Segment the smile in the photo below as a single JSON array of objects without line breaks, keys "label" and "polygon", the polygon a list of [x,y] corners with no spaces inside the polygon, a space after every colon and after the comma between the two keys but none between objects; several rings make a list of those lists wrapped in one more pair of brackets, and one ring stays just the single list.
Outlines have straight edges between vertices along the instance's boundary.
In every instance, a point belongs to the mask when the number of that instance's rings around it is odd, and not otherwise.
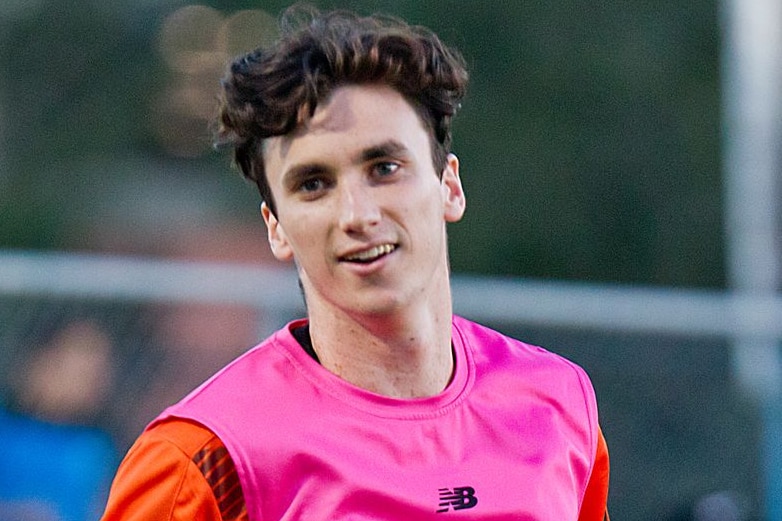
[{"label": "smile", "polygon": [[396,249],[396,245],[392,244],[383,244],[381,245],[375,246],[369,249],[344,256],[341,260],[351,262],[368,263],[388,254]]}]

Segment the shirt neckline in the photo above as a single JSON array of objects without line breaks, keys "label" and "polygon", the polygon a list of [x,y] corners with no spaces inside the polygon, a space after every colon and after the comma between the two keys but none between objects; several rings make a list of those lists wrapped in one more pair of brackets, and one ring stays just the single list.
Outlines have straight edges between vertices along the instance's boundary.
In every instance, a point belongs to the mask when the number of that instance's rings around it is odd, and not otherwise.
[{"label": "shirt neckline", "polygon": [[311,356],[294,335],[293,330],[308,325],[307,319],[294,320],[276,333],[271,343],[286,356],[304,378],[319,391],[325,392],[349,407],[380,417],[414,420],[440,416],[447,413],[458,405],[465,397],[474,380],[475,367],[472,353],[458,325],[458,317],[453,317],[452,324],[452,348],[454,356],[454,373],[450,382],[444,390],[436,395],[424,398],[404,399],[383,396],[356,386],[342,379],[321,366],[316,357]]}]

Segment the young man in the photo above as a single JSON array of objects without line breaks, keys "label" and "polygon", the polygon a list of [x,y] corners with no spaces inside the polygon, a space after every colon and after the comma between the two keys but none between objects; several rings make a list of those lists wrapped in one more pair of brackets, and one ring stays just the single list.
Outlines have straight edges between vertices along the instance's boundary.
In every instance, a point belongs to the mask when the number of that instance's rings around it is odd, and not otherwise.
[{"label": "young man", "polygon": [[288,28],[274,48],[255,52],[235,62],[224,81],[219,133],[222,141],[233,145],[237,165],[259,187],[270,246],[277,259],[296,263],[307,306],[307,318],[293,322],[231,364],[152,423],[130,451],[117,474],[104,520],[127,520],[438,519],[440,515],[471,519],[601,520],[607,517],[608,453],[598,425],[595,395],[584,371],[566,360],[452,315],[445,223],[459,221],[466,207],[457,158],[450,153],[450,122],[464,93],[467,77],[461,58],[428,31],[394,20],[333,13],[317,15],[304,25]]}]

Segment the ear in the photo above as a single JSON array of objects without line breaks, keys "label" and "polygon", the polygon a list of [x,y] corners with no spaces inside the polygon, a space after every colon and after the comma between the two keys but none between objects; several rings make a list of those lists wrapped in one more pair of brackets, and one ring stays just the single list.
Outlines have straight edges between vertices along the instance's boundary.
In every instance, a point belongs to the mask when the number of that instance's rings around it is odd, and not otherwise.
[{"label": "ear", "polygon": [[446,165],[442,173],[441,184],[443,190],[444,202],[444,215],[446,222],[456,222],[461,219],[465,211],[466,205],[466,201],[459,174],[459,159],[453,154],[449,154],[447,158]]},{"label": "ear", "polygon": [[261,214],[267,227],[268,239],[272,252],[277,259],[283,261],[289,261],[293,259],[293,251],[288,241],[284,231],[281,225],[274,214],[264,201],[261,205]]}]

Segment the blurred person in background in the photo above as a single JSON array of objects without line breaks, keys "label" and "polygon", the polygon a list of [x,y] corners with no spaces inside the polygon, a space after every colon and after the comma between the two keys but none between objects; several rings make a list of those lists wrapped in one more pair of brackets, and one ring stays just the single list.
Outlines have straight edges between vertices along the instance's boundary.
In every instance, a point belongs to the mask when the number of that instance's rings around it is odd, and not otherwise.
[{"label": "blurred person in background", "polygon": [[115,446],[107,434],[91,424],[109,393],[112,380],[111,340],[100,325],[88,319],[78,319],[70,322],[56,332],[44,346],[34,349],[32,355],[17,368],[11,378],[11,397],[8,409],[0,409],[0,521],[86,521],[98,519],[106,500],[110,483],[119,459]]},{"label": "blurred person in background", "polygon": [[104,520],[436,519],[441,512],[473,519],[603,520],[607,518],[608,452],[598,422],[596,398],[588,377],[580,367],[558,356],[453,315],[445,225],[460,220],[466,207],[457,157],[450,153],[450,124],[464,94],[468,78],[463,59],[428,30],[386,17],[360,17],[346,12],[320,13],[295,9],[284,16],[282,38],[270,49],[260,49],[235,61],[223,81],[219,139],[233,147],[236,164],[259,188],[269,244],[276,259],[296,263],[308,317],[292,322],[230,364],[152,422],[129,451],[116,475]]}]

